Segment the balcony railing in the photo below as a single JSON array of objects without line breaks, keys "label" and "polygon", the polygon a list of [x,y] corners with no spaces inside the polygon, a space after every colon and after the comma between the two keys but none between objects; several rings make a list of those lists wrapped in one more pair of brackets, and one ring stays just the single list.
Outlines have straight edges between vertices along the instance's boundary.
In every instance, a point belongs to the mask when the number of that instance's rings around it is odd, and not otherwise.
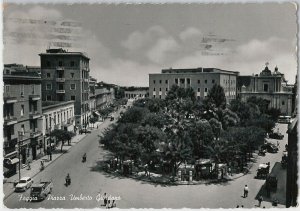
[{"label": "balcony railing", "polygon": [[33,112],[29,112],[29,115],[30,119],[36,119],[40,117],[41,117],[41,113],[37,111],[31,111]]},{"label": "balcony railing", "polygon": [[58,71],[63,70],[64,70],[64,67],[59,66],[55,68],[57,69],[55,70],[60,70]]},{"label": "balcony railing", "polygon": [[15,97],[11,97],[7,96],[9,97],[4,97],[4,102],[8,104],[12,103],[16,103],[17,102],[17,98]]},{"label": "balcony railing", "polygon": [[4,119],[4,124],[6,125],[10,125],[15,124],[19,121],[17,121],[17,117],[11,116],[5,116]]},{"label": "balcony railing", "polygon": [[40,95],[29,95],[29,99],[32,101],[36,101],[41,99]]},{"label": "balcony railing", "polygon": [[65,78],[56,78],[56,82],[65,82]]},{"label": "balcony railing", "polygon": [[38,131],[36,130],[34,131],[30,131],[30,138],[35,138],[41,135],[42,135],[41,132],[42,131]]},{"label": "balcony railing", "polygon": [[56,90],[56,93],[59,94],[64,94],[65,92],[64,88],[63,90]]}]

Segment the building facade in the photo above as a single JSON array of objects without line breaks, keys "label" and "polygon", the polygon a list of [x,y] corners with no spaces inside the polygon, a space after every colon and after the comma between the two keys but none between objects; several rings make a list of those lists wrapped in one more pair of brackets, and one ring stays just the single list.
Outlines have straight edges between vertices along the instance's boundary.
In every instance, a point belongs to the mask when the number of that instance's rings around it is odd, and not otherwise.
[{"label": "building facade", "polygon": [[25,67],[21,70],[17,70],[12,66],[4,66],[3,78],[4,84],[4,102],[3,109],[4,125],[3,129],[4,133],[4,159],[8,160],[7,164],[11,166],[7,168],[16,168],[19,161],[19,151],[20,153],[21,164],[25,164],[29,161],[38,159],[43,147],[43,139],[42,132],[40,129],[42,118],[41,93],[41,78],[39,74],[35,72],[28,72]]},{"label": "building facade", "polygon": [[195,92],[195,94],[198,99],[202,99],[207,96],[210,89],[216,84],[220,85],[224,90],[226,98],[228,102],[231,100],[236,98],[236,82],[239,72],[223,70],[214,68],[206,68],[184,69],[164,69],[161,73],[157,74],[149,74],[149,98],[157,98],[164,99],[172,86],[173,85],[177,85],[184,88],[192,88]]},{"label": "building facade", "polygon": [[44,150],[46,150],[48,146],[50,146],[51,143],[50,138],[50,132],[56,129],[60,129],[74,132],[75,130],[74,101],[61,102],[59,101],[43,101],[42,103],[42,107],[43,117],[42,126],[41,130],[44,136]]},{"label": "building facade", "polygon": [[43,101],[74,101],[75,115],[75,123],[79,128],[84,127],[88,124],[89,120],[90,111],[89,98],[89,59],[84,53],[80,52],[68,52],[62,49],[49,49],[44,53],[40,53],[41,65],[41,74],[43,79],[42,83]]},{"label": "building facade", "polygon": [[267,65],[263,71],[258,75],[258,74],[250,76],[239,76],[237,85],[238,95],[242,101],[246,101],[249,97],[253,97],[253,96],[265,99],[269,101],[269,107],[280,109],[281,113],[284,115],[291,115],[292,111],[292,89],[287,84],[284,78],[284,74],[279,73],[277,66],[274,71],[275,72],[271,72]]},{"label": "building facade", "polygon": [[148,96],[148,91],[146,90],[135,90],[133,91],[125,91],[125,98],[131,99],[135,98],[139,99],[137,98],[144,98]]}]

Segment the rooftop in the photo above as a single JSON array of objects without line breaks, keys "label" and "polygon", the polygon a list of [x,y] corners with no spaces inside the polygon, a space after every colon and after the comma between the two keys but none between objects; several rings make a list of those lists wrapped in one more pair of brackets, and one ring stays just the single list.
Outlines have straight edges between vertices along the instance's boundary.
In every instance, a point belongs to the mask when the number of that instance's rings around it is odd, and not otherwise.
[{"label": "rooftop", "polygon": [[173,68],[167,69],[162,69],[161,73],[224,73],[239,74],[239,72],[235,71],[221,70],[223,69],[213,68],[207,68],[197,67],[199,68],[194,68],[178,69],[171,69]]},{"label": "rooftop", "polygon": [[67,50],[60,48],[56,49],[48,49],[47,48],[46,53],[42,53],[38,54],[41,56],[42,55],[79,55],[83,57],[84,57],[89,60],[90,59],[86,53],[84,52],[70,52]]}]

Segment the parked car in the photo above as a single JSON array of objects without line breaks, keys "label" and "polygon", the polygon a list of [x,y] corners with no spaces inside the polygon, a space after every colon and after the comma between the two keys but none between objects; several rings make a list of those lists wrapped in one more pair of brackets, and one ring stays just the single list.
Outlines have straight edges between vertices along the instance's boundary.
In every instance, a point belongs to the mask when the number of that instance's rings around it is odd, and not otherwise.
[{"label": "parked car", "polygon": [[85,133],[91,133],[91,131],[87,129],[83,128],[85,129],[80,129],[79,133],[82,133],[80,134]]},{"label": "parked car", "polygon": [[276,139],[281,139],[279,140],[283,139],[284,135],[278,132],[273,132],[269,134],[269,138]]},{"label": "parked car", "polygon": [[265,150],[270,153],[274,153],[278,152],[278,147],[271,143],[266,143],[260,147],[262,148],[260,149]]},{"label": "parked car", "polygon": [[257,173],[256,178],[265,178],[267,177],[269,173],[270,165],[266,164],[260,164],[257,170]]},{"label": "parked car", "polygon": [[52,181],[44,181],[46,182],[41,182],[37,184],[33,184],[31,188],[30,196],[32,200],[44,200],[47,196],[47,195],[51,193],[53,188],[53,184]]},{"label": "parked car", "polygon": [[25,177],[21,178],[15,187],[15,192],[26,191],[26,189],[30,188],[33,183],[33,180],[29,177]]}]

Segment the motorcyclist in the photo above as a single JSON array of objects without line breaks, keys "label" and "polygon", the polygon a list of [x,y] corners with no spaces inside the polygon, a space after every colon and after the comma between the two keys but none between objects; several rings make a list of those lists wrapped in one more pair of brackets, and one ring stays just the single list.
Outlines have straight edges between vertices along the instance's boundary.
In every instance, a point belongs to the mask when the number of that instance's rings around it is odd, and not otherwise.
[{"label": "motorcyclist", "polygon": [[66,184],[70,184],[71,183],[71,179],[69,173],[68,173],[66,177]]},{"label": "motorcyclist", "polygon": [[86,154],[85,152],[82,158],[83,162],[87,161],[86,160]]}]

